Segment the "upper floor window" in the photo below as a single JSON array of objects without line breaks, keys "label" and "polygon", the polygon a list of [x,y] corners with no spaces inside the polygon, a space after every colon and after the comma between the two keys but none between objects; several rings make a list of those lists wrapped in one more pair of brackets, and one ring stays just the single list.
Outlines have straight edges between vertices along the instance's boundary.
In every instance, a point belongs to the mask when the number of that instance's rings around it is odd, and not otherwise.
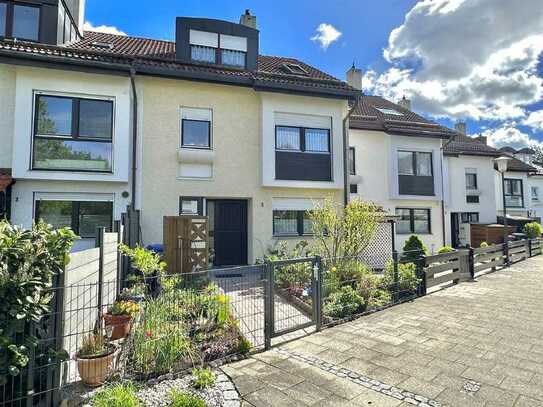
[{"label": "upper floor window", "polygon": [[109,100],[87,99],[62,96],[37,95],[35,104],[33,152],[33,170],[63,170],[93,172],[112,172],[113,102]]},{"label": "upper floor window", "polygon": [[477,174],[475,170],[471,170],[467,169],[465,174],[466,188],[468,190],[475,190],[478,188],[477,183]]},{"label": "upper floor window", "polygon": [[523,192],[523,185],[521,179],[504,179],[505,197],[505,203],[507,207],[524,207]]},{"label": "upper floor window", "polygon": [[531,189],[531,195],[532,201],[539,201],[539,187],[535,186],[532,186]]},{"label": "upper floor window", "polygon": [[353,147],[349,147],[348,164],[349,174],[351,175],[355,175],[356,173],[355,151],[355,148]]},{"label": "upper floor window", "polygon": [[181,147],[190,148],[196,148],[211,149],[211,144],[212,114],[210,109],[190,108],[182,108],[181,129]]},{"label": "upper floor window", "polygon": [[246,64],[247,44],[247,39],[243,37],[234,36],[196,30],[190,30],[191,59],[196,62],[200,62],[226,65],[236,67],[245,68]]},{"label": "upper floor window", "polygon": [[39,6],[0,1],[0,37],[16,38],[21,40],[38,41],[39,37],[40,19],[40,10]]},{"label": "upper floor window", "polygon": [[432,152],[404,151],[398,151],[398,166],[399,188],[399,193],[406,195],[434,195],[434,186],[433,173],[432,156]]},{"label": "upper floor window", "polygon": [[278,126],[276,128],[276,150],[288,150],[304,152],[330,153],[329,129],[304,128],[302,127]]}]

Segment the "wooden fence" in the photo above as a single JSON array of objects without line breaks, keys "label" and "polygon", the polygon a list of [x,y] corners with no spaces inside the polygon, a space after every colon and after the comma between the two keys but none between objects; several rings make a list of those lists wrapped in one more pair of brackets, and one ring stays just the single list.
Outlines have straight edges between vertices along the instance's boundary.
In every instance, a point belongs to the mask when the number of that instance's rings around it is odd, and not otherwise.
[{"label": "wooden fence", "polygon": [[536,239],[528,239],[509,243],[506,251],[505,244],[498,244],[481,248],[457,250],[453,252],[428,256],[424,256],[421,260],[423,271],[422,276],[424,279],[424,295],[428,289],[450,284],[455,284],[462,281],[466,281],[489,272],[495,271],[497,267],[502,267],[508,263],[512,264],[543,253],[543,239],[540,238]]}]

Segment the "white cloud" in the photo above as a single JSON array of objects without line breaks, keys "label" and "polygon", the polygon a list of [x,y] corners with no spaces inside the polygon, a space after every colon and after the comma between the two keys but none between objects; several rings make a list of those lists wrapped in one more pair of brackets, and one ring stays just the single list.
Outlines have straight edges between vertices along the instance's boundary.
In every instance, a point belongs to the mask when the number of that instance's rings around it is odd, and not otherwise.
[{"label": "white cloud", "polygon": [[335,27],[330,24],[325,23],[321,23],[316,29],[316,34],[310,39],[313,41],[319,42],[321,47],[325,50],[334,42],[338,40],[342,33],[335,28]]},{"label": "white cloud", "polygon": [[536,130],[543,130],[543,110],[538,110],[540,111],[535,111],[530,113],[529,116],[521,123],[523,124],[530,127],[535,131]]},{"label": "white cloud", "polygon": [[101,25],[97,26],[93,26],[93,24],[88,21],[87,20],[84,24],[83,29],[85,31],[92,31],[118,35],[124,36],[128,35],[126,33],[118,29],[117,27],[113,26]]},{"label": "white cloud", "polygon": [[507,0],[420,0],[407,14],[402,25],[391,32],[388,45],[384,52],[385,59],[393,66],[382,73],[366,72],[364,90],[396,100],[405,95],[411,98],[416,109],[438,117],[446,116],[460,118],[505,120],[517,118],[522,119],[525,115],[525,106],[532,104],[543,98],[543,80],[537,73],[538,58],[543,53],[543,8],[538,0],[524,0],[521,8],[516,2]]},{"label": "white cloud", "polygon": [[499,148],[505,146],[510,146],[516,149],[519,149],[524,147],[543,146],[543,143],[537,140],[533,139],[527,134],[514,127],[515,123],[510,123],[496,129],[488,129],[483,132],[482,135],[487,137],[488,143],[490,145]]}]

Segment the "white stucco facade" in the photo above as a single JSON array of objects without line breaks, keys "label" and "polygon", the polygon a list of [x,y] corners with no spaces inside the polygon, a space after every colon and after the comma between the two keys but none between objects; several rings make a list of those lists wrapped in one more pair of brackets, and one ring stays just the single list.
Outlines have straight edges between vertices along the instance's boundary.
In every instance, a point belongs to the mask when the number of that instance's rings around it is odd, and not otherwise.
[{"label": "white stucco facade", "polygon": [[[414,209],[428,209],[430,213],[430,233],[417,233],[431,252],[437,251],[443,244],[443,232],[442,199],[443,195],[441,155],[441,140],[433,138],[413,137],[390,135],[381,131],[350,129],[349,134],[349,145],[355,149],[355,175],[350,175],[350,184],[358,184],[358,190],[356,194],[350,194],[351,199],[359,199],[376,203],[394,215],[397,208]],[[434,184],[434,192],[433,196],[407,195],[399,194],[398,159],[399,150],[427,152],[432,153],[432,161]],[[400,251],[411,233],[396,234],[396,246]]]}]

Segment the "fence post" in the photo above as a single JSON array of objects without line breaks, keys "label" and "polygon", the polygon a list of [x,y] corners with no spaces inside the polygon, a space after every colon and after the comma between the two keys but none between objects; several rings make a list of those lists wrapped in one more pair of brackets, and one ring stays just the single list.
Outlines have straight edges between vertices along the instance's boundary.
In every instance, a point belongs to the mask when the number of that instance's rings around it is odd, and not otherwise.
[{"label": "fence post", "polygon": [[101,323],[103,302],[103,294],[104,260],[104,243],[105,227],[97,227],[97,243],[99,250],[98,278],[97,308],[98,312],[98,316],[96,328],[97,329],[101,327]]},{"label": "fence post", "polygon": [[316,291],[313,297],[315,302],[316,324],[316,332],[320,331],[322,327],[322,310],[323,298],[322,294],[323,280],[322,282],[323,275],[323,271],[322,258],[319,256],[315,256],[314,273],[314,277],[316,281]]},{"label": "fence post", "polygon": [[273,266],[271,262],[265,262],[266,278],[265,283],[264,314],[265,318],[264,325],[264,340],[265,350],[271,349],[271,342],[272,330],[273,318],[272,314],[273,302],[272,296],[273,274]]},{"label": "fence post", "polygon": [[474,254],[474,249],[471,247],[469,247],[468,258],[468,262],[469,272],[471,280],[474,280],[475,276],[475,272],[474,269],[475,265]]},{"label": "fence post", "polygon": [[415,263],[416,265],[416,270],[417,278],[421,280],[419,284],[419,295],[422,296],[426,295],[427,293],[426,274],[424,270],[425,264],[426,262],[424,253],[423,255],[422,253]]},{"label": "fence post", "polygon": [[526,249],[526,258],[528,258],[532,257],[531,251],[531,240],[532,239],[528,238],[525,243]]},{"label": "fence post", "polygon": [[[56,277],[56,285],[54,317],[55,324],[54,326],[55,348],[56,352],[61,352],[64,348],[64,321],[65,287],[66,277],[65,266],[61,272]],[[52,405],[56,406],[60,404],[60,395],[61,373],[62,366],[57,355],[53,380],[53,386]]]},{"label": "fence post", "polygon": [[393,286],[394,284],[393,293],[393,303],[394,303],[398,302],[399,298],[399,270],[398,272],[399,264],[399,257],[398,253],[395,249],[392,254],[393,262]]},{"label": "fence post", "polygon": [[118,246],[122,241],[122,229],[120,220],[114,220],[114,230],[117,234],[117,254],[116,286],[116,293],[117,297],[120,296],[122,289],[122,264],[123,258],[118,248]]}]

